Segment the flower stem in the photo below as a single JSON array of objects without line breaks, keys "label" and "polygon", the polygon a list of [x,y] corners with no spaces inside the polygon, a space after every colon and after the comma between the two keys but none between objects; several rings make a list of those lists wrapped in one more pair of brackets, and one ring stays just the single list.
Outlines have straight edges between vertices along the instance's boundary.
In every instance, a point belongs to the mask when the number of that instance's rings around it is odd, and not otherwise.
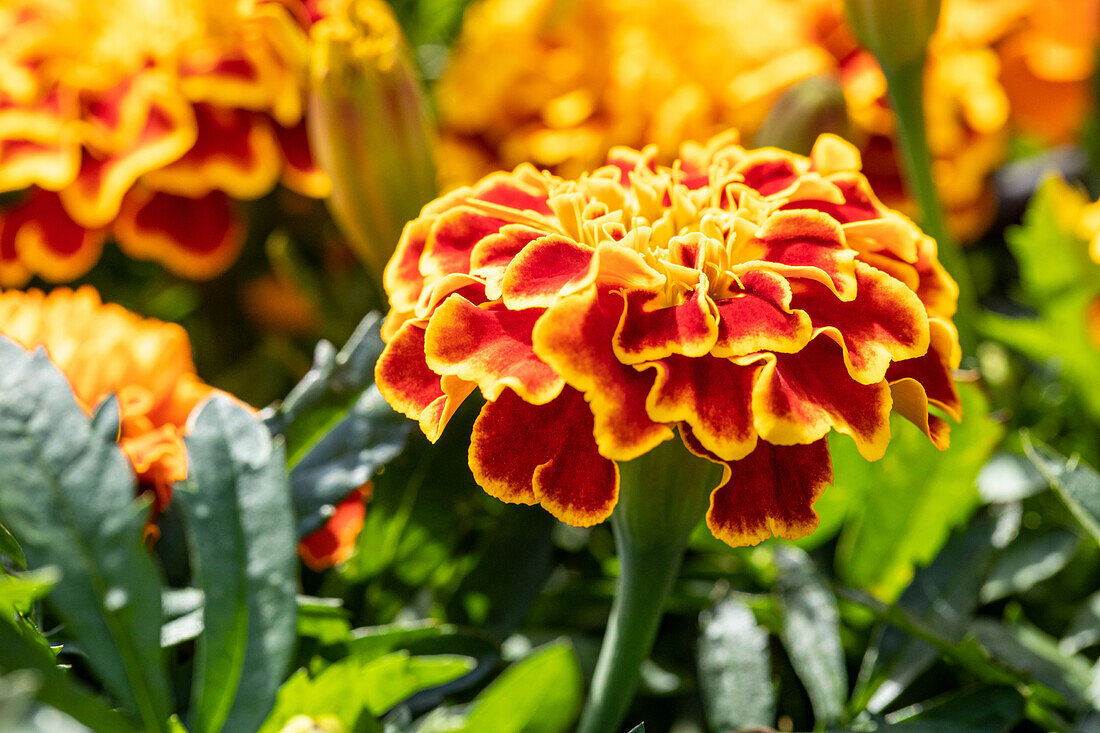
[{"label": "flower stem", "polygon": [[610,518],[621,568],[611,615],[593,678],[589,698],[577,729],[578,733],[612,733],[620,726],[633,698],[641,667],[652,649],[664,610],[665,601],[679,571],[689,535],[705,511],[711,489],[716,486],[720,467],[688,454],[679,440],[673,439],[635,460],[620,466],[621,484],[619,504]]},{"label": "flower stem", "polygon": [[927,144],[923,105],[923,75],[926,57],[922,56],[912,62],[895,67],[881,65],[887,81],[889,98],[897,120],[897,135],[906,181],[921,210],[923,228],[938,244],[939,259],[958,283],[959,291],[957,325],[964,354],[973,354],[975,344],[973,331],[977,309],[976,295],[966,259],[958,245],[950,235],[934,182],[931,157]]}]

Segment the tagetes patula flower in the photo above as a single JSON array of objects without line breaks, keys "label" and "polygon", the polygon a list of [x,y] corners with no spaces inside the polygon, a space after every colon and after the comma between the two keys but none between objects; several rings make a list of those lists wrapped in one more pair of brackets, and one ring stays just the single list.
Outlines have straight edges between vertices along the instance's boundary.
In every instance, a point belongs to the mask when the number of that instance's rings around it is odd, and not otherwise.
[{"label": "tagetes patula flower", "polygon": [[46,294],[38,290],[0,292],[0,333],[28,348],[42,347],[67,378],[79,403],[89,412],[110,395],[117,395],[120,414],[119,444],[132,463],[142,489],[153,492],[157,512],[163,509],[171,498],[171,485],[187,476],[186,452],[182,438],[184,425],[193,407],[215,391],[196,375],[188,334],[181,326],[142,317],[115,304],[103,303],[95,289],[85,286],[75,291],[60,287]]},{"label": "tagetes patula flower", "polygon": [[1097,66],[1096,46],[1100,41],[1100,0],[1062,0],[1055,2],[1040,0],[944,0],[944,33],[972,46],[993,49],[999,61],[999,80],[1008,96],[1012,123],[1017,130],[1051,144],[1068,142],[1075,139],[1093,102],[1093,80]]},{"label": "tagetes patula flower", "polygon": [[808,159],[775,149],[745,150],[731,132],[702,145],[686,144],[672,167],[657,166],[657,149],[611,151],[607,165],[571,181],[522,165],[510,173],[497,173],[430,203],[407,228],[385,275],[392,308],[382,334],[388,343],[375,372],[382,395],[435,440],[461,402],[477,387],[487,401],[473,428],[469,458],[474,477],[489,494],[508,502],[541,505],[567,524],[589,526],[609,518],[619,497],[620,463],[634,461],[677,435],[692,453],[722,466],[725,474],[711,495],[707,523],[715,536],[731,545],[755,544],[771,536],[799,538],[817,526],[813,503],[832,478],[826,435],[833,429],[850,437],[866,460],[880,459],[889,444],[891,409],[915,423],[939,448],[948,445],[948,425],[929,405],[957,419],[961,409],[950,374],[961,358],[953,325],[956,286],[937,261],[935,244],[907,218],[881,205],[859,172],[859,152],[835,136],[821,136]]},{"label": "tagetes patula flower", "polygon": [[[214,393],[225,394],[200,380],[193,363],[189,336],[180,325],[142,317],[116,304],[102,302],[98,293],[88,285],[78,289],[58,288],[47,294],[37,290],[0,292],[0,333],[29,349],[42,347],[68,380],[79,403],[89,413],[112,394],[117,396],[120,418],[119,445],[132,464],[141,491],[149,492],[154,500],[149,536],[157,537],[158,531],[152,521],[170,503],[173,484],[187,478],[188,464],[183,438],[188,417],[198,404]],[[303,558],[314,569],[329,567],[348,558],[363,524],[364,504],[370,493],[369,486],[354,491],[338,505],[326,524],[302,541],[300,551]]]},{"label": "tagetes patula flower", "polygon": [[610,0],[606,2],[572,2],[568,0],[483,0],[469,7],[452,58],[435,91],[444,137],[438,159],[444,185],[470,183],[486,173],[528,161],[570,178],[602,164],[610,148],[619,144],[638,147],[655,142],[666,155],[687,139],[704,139],[730,126],[752,131],[762,123],[774,101],[792,84],[833,68],[828,52],[814,44],[810,15],[794,0],[727,0]]},{"label": "tagetes patula flower", "polygon": [[131,257],[155,260],[184,276],[204,279],[220,273],[235,259],[244,237],[231,200],[262,197],[280,182],[306,195],[325,195],[329,184],[310,159],[303,119],[307,30],[313,18],[303,0],[161,0],[12,0],[0,8],[0,191],[23,191],[16,204],[0,214],[0,285],[23,285],[33,274],[54,282],[78,278],[96,262],[106,239],[111,237]]}]

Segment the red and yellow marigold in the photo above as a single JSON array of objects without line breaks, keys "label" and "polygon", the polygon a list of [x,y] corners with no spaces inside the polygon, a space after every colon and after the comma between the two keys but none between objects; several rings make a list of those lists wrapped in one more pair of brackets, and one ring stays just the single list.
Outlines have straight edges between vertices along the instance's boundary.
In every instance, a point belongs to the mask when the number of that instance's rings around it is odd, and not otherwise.
[{"label": "red and yellow marigold", "polygon": [[11,0],[0,7],[0,192],[16,192],[15,203],[0,214],[0,285],[22,285],[34,274],[52,282],[82,276],[97,260],[105,240],[112,237],[129,256],[157,261],[182,275],[203,279],[219,273],[235,259],[244,235],[231,200],[262,197],[280,182],[308,196],[325,195],[329,181],[312,163],[306,140],[303,112],[309,27],[316,17],[310,0]]},{"label": "red and yellow marigold", "polygon": [[754,544],[770,536],[800,537],[817,526],[813,503],[832,477],[826,436],[832,429],[849,436],[869,461],[882,456],[889,442],[891,409],[911,420],[941,449],[948,443],[948,424],[930,406],[958,419],[961,407],[950,374],[961,356],[952,322],[958,289],[937,260],[936,244],[904,216],[881,205],[861,173],[859,151],[834,136],[821,136],[808,159],[773,148],[745,150],[730,132],[703,144],[686,143],[670,168],[657,165],[658,149],[613,149],[606,165],[571,181],[523,164],[510,173],[496,173],[433,201],[406,228],[385,276],[392,309],[382,332],[387,344],[375,370],[379,390],[394,407],[417,421],[428,438],[436,440],[461,402],[477,387],[486,400],[472,431],[469,460],[475,479],[490,494],[508,502],[539,504],[566,523],[588,526],[608,518],[617,502],[620,462],[636,459],[677,434],[691,452],[725,467],[722,483],[713,491],[707,521],[714,535],[732,545]]},{"label": "red and yellow marigold", "polygon": [[[28,348],[42,347],[68,380],[79,404],[89,413],[110,395],[117,395],[120,419],[119,444],[134,468],[140,491],[149,492],[153,498],[153,519],[169,504],[173,484],[187,478],[187,455],[183,438],[188,417],[199,402],[219,391],[202,381],[196,373],[187,332],[177,324],[142,317],[118,305],[102,302],[98,293],[88,285],[75,290],[60,287],[47,294],[37,290],[0,292],[0,334]],[[369,497],[369,486],[354,491],[338,505],[327,523],[302,542],[301,554],[310,566],[320,569],[345,560],[350,554],[363,523],[363,504]],[[156,537],[155,525],[150,523],[150,532]]]}]

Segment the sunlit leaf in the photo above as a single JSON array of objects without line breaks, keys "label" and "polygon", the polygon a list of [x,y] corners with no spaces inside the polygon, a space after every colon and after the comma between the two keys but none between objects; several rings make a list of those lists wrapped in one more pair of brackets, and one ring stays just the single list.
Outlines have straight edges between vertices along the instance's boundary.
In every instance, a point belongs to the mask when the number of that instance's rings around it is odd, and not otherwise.
[{"label": "sunlit leaf", "polygon": [[988,603],[1010,595],[1025,592],[1037,584],[1053,576],[1066,566],[1078,545],[1078,536],[1066,528],[1054,528],[1041,533],[1024,535],[1008,546],[1004,552],[995,561],[986,580],[981,589],[980,597],[981,603]]},{"label": "sunlit leaf", "polygon": [[1067,654],[1074,654],[1096,644],[1100,643],[1100,590],[1090,596],[1078,609],[1067,628],[1063,637],[1059,644],[1059,649]]},{"label": "sunlit leaf", "polygon": [[271,432],[286,438],[290,478],[299,537],[310,533],[323,523],[326,509],[372,478],[381,467],[399,453],[406,442],[412,423],[392,409],[374,387],[374,365],[384,346],[379,333],[382,316],[371,312],[364,319],[339,353],[328,341],[321,341],[316,348],[313,367],[281,403],[264,411],[263,416]]},{"label": "sunlit leaf", "polygon": [[67,380],[41,350],[32,353],[0,336],[0,466],[0,517],[16,535],[31,569],[55,565],[62,576],[46,600],[66,623],[66,631],[86,651],[88,662],[110,691],[151,730],[162,730],[169,713],[169,696],[159,640],[161,617],[159,576],[142,540],[148,505],[135,501],[135,481],[132,468],[115,441],[116,436],[90,420],[76,402]]},{"label": "sunlit leaf", "polygon": [[818,722],[827,724],[835,722],[842,716],[848,695],[848,681],[840,635],[839,617],[836,598],[808,555],[795,547],[781,545],[776,548],[776,562],[779,572],[777,587],[783,615],[783,624],[780,635],[793,667],[807,690]]},{"label": "sunlit leaf", "polygon": [[197,731],[253,730],[271,709],[295,644],[297,558],[293,516],[290,505],[283,450],[260,421],[245,408],[228,398],[216,396],[199,407],[186,440],[190,465],[188,482],[177,489],[174,498],[183,511],[195,578],[204,595],[203,616],[205,631],[199,640],[193,682],[190,727]]},{"label": "sunlit leaf", "polygon": [[37,570],[11,575],[0,575],[0,614],[26,613],[33,602],[45,596],[54,586],[61,577],[57,567],[47,566]]},{"label": "sunlit leaf", "polygon": [[772,725],[776,711],[776,693],[771,678],[771,664],[767,631],[758,624],[751,610],[734,595],[719,601],[701,615],[697,657],[700,690],[708,723],[713,730],[734,730],[754,725]]},{"label": "sunlit leaf", "polygon": [[1076,458],[1067,460],[1047,447],[1033,441],[1024,433],[1022,438],[1027,455],[1046,478],[1084,528],[1096,541],[1100,543],[1100,475],[1091,467]]}]

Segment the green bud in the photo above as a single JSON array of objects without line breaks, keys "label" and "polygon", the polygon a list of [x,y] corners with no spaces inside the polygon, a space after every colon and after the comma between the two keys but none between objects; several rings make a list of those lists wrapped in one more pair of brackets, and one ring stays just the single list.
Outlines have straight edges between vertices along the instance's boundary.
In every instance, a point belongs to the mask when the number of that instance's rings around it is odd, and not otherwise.
[{"label": "green bud", "polygon": [[941,0],[844,0],[848,21],[858,41],[875,56],[884,69],[895,69],[922,61],[930,39],[938,23],[941,5]]},{"label": "green bud", "polygon": [[312,32],[311,85],[309,105],[309,128],[311,148],[319,164],[332,179],[333,190],[327,203],[354,250],[379,284],[387,262],[395,248],[404,224],[417,216],[421,207],[437,194],[433,154],[434,132],[415,62],[391,10],[384,0],[340,0],[334,13],[315,24]]},{"label": "green bud", "polygon": [[832,133],[846,139],[850,138],[850,127],[843,89],[838,79],[825,76],[816,76],[802,80],[790,88],[776,101],[754,138],[754,145],[775,147],[808,156],[820,134]]}]

